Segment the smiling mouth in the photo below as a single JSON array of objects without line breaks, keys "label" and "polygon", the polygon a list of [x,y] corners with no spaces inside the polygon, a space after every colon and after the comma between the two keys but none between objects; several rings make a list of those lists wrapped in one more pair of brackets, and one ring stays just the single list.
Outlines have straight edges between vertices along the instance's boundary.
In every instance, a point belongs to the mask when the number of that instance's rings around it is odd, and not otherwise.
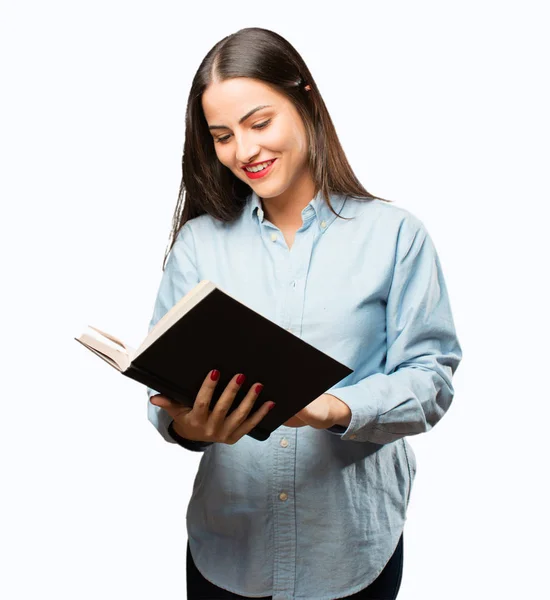
[{"label": "smiling mouth", "polygon": [[273,159],[256,165],[252,167],[243,167],[243,169],[247,172],[251,173],[255,173],[260,172],[271,165],[276,159]]}]

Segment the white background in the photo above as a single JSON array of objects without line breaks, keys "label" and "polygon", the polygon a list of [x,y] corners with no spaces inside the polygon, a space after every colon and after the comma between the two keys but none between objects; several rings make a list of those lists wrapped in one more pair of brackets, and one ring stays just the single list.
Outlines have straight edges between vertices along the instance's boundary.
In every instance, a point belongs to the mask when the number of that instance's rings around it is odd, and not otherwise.
[{"label": "white background", "polygon": [[2,2],[0,18],[1,84],[1,155],[2,359],[0,596],[9,600],[48,598],[59,600],[185,598],[185,513],[200,455],[166,443],[147,420],[146,388],[119,375],[72,339],[91,323],[137,346],[145,335],[156,295],[180,181],[185,109],[191,80],[202,58],[219,39],[245,26],[262,26],[282,34],[300,51],[318,83],[354,171],[368,190],[409,210],[424,222],[439,252],[464,357],[455,377],[456,397],[447,415],[430,433],[410,438],[419,464],[404,535],[405,559],[400,600],[537,599],[545,596],[548,552],[547,437],[548,411],[548,238],[549,164],[548,23],[541,2],[337,2],[324,9],[314,2],[227,3],[141,2],[23,2]]}]

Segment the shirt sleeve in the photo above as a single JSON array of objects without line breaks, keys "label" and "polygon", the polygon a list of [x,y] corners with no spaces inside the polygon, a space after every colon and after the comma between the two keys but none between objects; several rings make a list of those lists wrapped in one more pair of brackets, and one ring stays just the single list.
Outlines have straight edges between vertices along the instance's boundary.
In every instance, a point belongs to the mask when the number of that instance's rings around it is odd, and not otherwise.
[{"label": "shirt sleeve", "polygon": [[350,385],[335,386],[326,392],[348,404],[352,414],[348,428],[337,425],[328,429],[329,433],[340,436],[342,440],[367,441],[379,444],[389,443],[408,435],[413,435],[429,431],[442,417],[448,409],[454,396],[452,378],[462,358],[462,351],[456,333],[446,286],[437,252],[429,235],[422,223],[416,217],[403,220],[397,238],[395,263],[386,306],[386,326],[387,348],[384,372],[373,374]]},{"label": "shirt sleeve", "polygon": [[[149,333],[154,325],[186,294],[200,281],[196,264],[192,232],[187,222],[179,232],[167,258],[165,268],[162,275],[153,310],[153,314],[148,327]],[[149,420],[167,442],[173,443],[194,451],[203,451],[214,442],[187,441],[181,438],[177,441],[169,434],[168,427],[173,419],[163,408],[153,405],[148,401],[147,408]],[[161,393],[147,386],[148,400],[154,395]]]}]

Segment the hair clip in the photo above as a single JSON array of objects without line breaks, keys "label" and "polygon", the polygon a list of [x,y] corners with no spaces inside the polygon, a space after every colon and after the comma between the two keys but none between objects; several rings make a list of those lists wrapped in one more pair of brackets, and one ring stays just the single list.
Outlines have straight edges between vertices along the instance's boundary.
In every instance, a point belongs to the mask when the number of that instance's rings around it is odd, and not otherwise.
[{"label": "hair clip", "polygon": [[306,91],[310,91],[311,90],[311,86],[309,84],[304,87],[304,88]]}]

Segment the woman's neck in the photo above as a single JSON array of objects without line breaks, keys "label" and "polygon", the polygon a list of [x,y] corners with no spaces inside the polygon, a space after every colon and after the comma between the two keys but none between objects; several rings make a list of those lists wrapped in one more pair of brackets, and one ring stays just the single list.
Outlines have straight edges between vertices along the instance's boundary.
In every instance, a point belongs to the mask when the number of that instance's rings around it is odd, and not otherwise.
[{"label": "woman's neck", "polygon": [[291,185],[281,194],[277,196],[269,198],[261,198],[263,208],[265,217],[274,225],[283,231],[296,231],[302,226],[303,222],[301,214],[303,210],[311,201],[315,194],[315,186],[313,181],[309,176]]}]

